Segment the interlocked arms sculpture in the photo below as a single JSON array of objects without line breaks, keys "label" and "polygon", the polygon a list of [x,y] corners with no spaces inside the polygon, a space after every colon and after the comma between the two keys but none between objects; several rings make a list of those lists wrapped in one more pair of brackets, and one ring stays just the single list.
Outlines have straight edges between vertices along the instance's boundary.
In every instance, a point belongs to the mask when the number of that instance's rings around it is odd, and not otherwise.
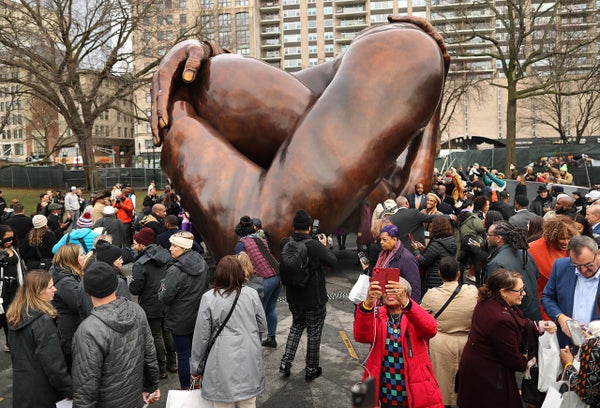
[{"label": "interlocked arms sculpture", "polygon": [[152,125],[155,145],[163,145],[161,165],[179,195],[195,226],[216,258],[232,253],[237,239],[233,229],[242,215],[260,218],[276,252],[279,240],[291,233],[292,218],[296,209],[301,208],[320,220],[322,231],[330,231],[343,222],[369,194],[376,195],[390,188],[401,194],[417,182],[430,186],[439,127],[440,103],[450,60],[442,39],[428,22],[420,18],[388,16],[389,24],[368,28],[355,38],[344,53],[331,61],[291,74],[256,59],[226,53],[209,42],[190,40],[175,45],[163,59],[153,79]]}]

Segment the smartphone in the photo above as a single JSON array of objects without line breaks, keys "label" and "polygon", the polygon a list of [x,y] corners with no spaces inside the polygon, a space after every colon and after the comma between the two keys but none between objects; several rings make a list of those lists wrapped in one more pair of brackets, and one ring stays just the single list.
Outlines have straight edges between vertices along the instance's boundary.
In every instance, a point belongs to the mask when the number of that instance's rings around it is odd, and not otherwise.
[{"label": "smartphone", "polygon": [[571,334],[571,339],[572,343],[576,346],[581,346],[585,341],[585,335],[580,323],[575,320],[568,320],[566,323],[569,330]]},{"label": "smartphone", "polygon": [[374,268],[370,281],[378,281],[382,289],[383,294],[385,295],[385,285],[390,281],[394,281],[398,282],[400,277],[400,272],[399,268]]},{"label": "smartphone", "polygon": [[468,244],[471,246],[479,246],[479,245],[478,241],[475,240],[471,238],[468,239]]},{"label": "smartphone", "polygon": [[365,265],[369,265],[369,260],[365,253],[361,251],[361,252],[358,253],[358,257],[361,263]]}]

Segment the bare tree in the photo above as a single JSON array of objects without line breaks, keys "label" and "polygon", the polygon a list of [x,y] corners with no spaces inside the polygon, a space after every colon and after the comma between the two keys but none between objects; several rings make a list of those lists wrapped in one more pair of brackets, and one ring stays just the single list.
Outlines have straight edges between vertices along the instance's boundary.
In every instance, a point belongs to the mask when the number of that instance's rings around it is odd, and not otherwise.
[{"label": "bare tree", "polygon": [[[579,54],[598,39],[595,31],[587,32],[585,36],[576,41],[565,42],[561,36],[564,32],[559,29],[570,10],[568,5],[560,1],[552,2],[525,0],[509,0],[500,2],[493,0],[484,0],[479,2],[454,4],[454,18],[446,18],[446,29],[454,33],[451,42],[458,44],[467,44],[473,40],[482,41],[486,46],[475,50],[464,47],[455,47],[456,55],[464,57],[488,57],[497,67],[497,74],[490,81],[491,85],[505,89],[507,93],[506,108],[507,143],[505,170],[508,174],[510,164],[516,161],[517,101],[549,93],[556,83],[565,81],[565,79],[544,74],[549,59],[553,56]],[[580,91],[572,89],[572,95]],[[534,81],[535,77],[543,80]],[[457,14],[462,18],[456,19]]]},{"label": "bare tree", "polygon": [[[94,174],[93,131],[95,121],[106,111],[123,109],[117,102],[122,101],[133,101],[133,93],[147,82],[163,53],[189,33],[176,31],[172,38],[161,41],[147,41],[141,49],[132,49],[131,45],[134,34],[155,28],[159,5],[164,8],[164,2],[137,0],[89,0],[85,1],[57,0],[0,0],[0,69],[10,69],[19,73],[14,77],[0,76],[0,83],[16,84],[31,98],[38,99],[56,111],[64,120],[73,137],[73,141],[79,144],[86,174],[87,189],[94,189]],[[138,64],[133,71],[133,61],[144,58],[144,64]]]}]

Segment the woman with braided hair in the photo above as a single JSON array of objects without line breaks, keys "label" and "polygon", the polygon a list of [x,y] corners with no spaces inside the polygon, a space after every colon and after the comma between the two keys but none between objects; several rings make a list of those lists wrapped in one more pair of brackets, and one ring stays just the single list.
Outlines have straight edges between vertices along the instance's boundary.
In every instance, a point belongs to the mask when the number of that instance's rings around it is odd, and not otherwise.
[{"label": "woman with braided hair", "polygon": [[494,271],[501,268],[517,272],[521,275],[527,291],[519,307],[525,317],[534,320],[541,320],[540,304],[537,292],[537,280],[539,276],[539,271],[533,259],[528,252],[527,231],[523,228],[515,226],[505,221],[497,221],[488,228],[487,242],[490,252],[486,269],[486,276],[490,276]]}]

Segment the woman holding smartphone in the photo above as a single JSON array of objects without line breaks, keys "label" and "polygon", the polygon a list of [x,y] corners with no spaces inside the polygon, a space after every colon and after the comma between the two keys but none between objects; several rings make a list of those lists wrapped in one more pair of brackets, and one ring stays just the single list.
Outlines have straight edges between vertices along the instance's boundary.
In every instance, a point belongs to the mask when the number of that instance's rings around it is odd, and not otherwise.
[{"label": "woman holding smartphone", "polygon": [[[380,282],[374,279],[369,286],[367,298],[356,310],[353,333],[356,341],[372,345],[363,376],[363,381],[370,376],[375,377],[375,391],[376,399],[371,406],[383,407],[419,407],[444,408],[441,391],[435,378],[429,357],[427,343],[437,332],[436,322],[433,316],[411,299],[411,287],[407,280],[402,278],[397,281]],[[381,298],[384,305],[376,306]]]}]

